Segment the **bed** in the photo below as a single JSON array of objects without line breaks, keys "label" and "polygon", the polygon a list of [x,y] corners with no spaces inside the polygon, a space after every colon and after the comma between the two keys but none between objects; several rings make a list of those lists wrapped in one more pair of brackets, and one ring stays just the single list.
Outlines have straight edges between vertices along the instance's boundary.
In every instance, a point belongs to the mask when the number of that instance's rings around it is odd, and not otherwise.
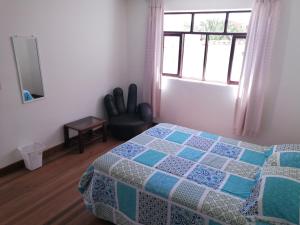
[{"label": "bed", "polygon": [[223,137],[209,133],[195,130],[171,124],[161,123],[108,152],[97,159],[91,164],[81,178],[79,186],[79,190],[82,194],[86,208],[97,217],[119,225],[127,225],[142,224],[146,225],[203,224],[211,225],[226,224],[241,225],[248,224],[247,218],[240,212],[247,198],[251,195],[251,191],[256,185],[262,166],[275,148],[271,146],[261,146]]}]

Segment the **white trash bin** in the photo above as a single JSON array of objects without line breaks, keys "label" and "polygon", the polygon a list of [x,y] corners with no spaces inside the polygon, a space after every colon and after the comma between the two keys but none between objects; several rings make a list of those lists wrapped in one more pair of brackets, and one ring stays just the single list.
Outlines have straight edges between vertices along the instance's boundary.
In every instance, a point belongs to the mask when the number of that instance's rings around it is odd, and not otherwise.
[{"label": "white trash bin", "polygon": [[45,147],[43,144],[39,143],[35,143],[21,147],[18,147],[18,149],[22,156],[24,160],[25,165],[27,169],[31,170],[31,171],[36,169],[42,167],[42,156],[44,149],[45,151]]}]

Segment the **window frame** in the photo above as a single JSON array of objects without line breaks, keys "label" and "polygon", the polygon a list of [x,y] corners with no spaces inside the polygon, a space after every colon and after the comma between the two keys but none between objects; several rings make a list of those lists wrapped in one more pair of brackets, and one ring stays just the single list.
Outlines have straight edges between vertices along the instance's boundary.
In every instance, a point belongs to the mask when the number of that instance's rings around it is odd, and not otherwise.
[{"label": "window frame", "polygon": [[[217,35],[230,36],[232,37],[230,56],[228,60],[227,83],[229,85],[237,85],[240,83],[231,80],[231,74],[233,62],[234,57],[235,45],[237,39],[246,39],[247,35],[247,32],[227,32],[228,25],[229,21],[229,15],[236,13],[250,13],[252,12],[249,8],[244,10],[235,10],[213,11],[197,11],[189,12],[191,11],[185,12],[165,12],[164,15],[191,14],[191,20],[190,31],[163,31],[163,49],[162,54],[164,54],[164,36],[177,36],[180,38],[179,47],[178,65],[177,74],[162,73],[163,76],[170,76],[175,77],[182,78],[183,59],[184,55],[184,50],[185,34],[192,34],[205,35],[205,47],[203,63],[203,68],[202,75],[200,74],[198,80],[202,81],[206,81],[205,76],[207,62],[208,44],[209,40],[209,36]],[[194,23],[196,14],[226,14],[224,24],[224,32],[204,32],[194,31]],[[163,61],[162,64],[163,66]]]},{"label": "window frame", "polygon": [[[178,51],[178,57],[177,72],[176,74],[168,73],[163,73],[163,75],[168,76],[178,77],[179,74],[182,74],[182,70],[181,66],[182,68],[182,63],[180,62],[183,55],[182,50],[183,50],[182,46],[183,48],[182,41],[182,35],[178,34],[164,34],[163,39],[163,50],[164,48],[164,43],[165,37],[179,37],[178,49],[179,53]],[[163,56],[162,58],[164,58]]]}]

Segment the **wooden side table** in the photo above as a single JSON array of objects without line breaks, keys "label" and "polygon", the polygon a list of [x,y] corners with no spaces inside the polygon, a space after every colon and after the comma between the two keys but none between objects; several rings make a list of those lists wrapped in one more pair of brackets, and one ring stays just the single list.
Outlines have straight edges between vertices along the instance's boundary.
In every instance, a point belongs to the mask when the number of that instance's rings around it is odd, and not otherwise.
[{"label": "wooden side table", "polygon": [[78,132],[78,142],[80,154],[84,152],[84,145],[91,142],[101,139],[105,142],[106,142],[107,138],[107,124],[106,120],[91,116],[78,120],[72,122],[64,125],[64,141],[65,147],[69,147],[70,146],[70,142],[69,131],[70,129],[74,130]]}]

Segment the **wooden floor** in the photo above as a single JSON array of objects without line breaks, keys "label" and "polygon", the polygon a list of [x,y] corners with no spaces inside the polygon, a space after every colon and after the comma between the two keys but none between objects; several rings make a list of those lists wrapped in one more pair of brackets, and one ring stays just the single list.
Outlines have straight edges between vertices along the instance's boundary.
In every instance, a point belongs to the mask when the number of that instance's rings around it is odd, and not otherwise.
[{"label": "wooden floor", "polygon": [[95,159],[100,155],[106,152],[121,142],[110,139],[105,143],[98,143],[88,146],[83,154],[79,154],[75,149],[72,151],[63,151],[58,159],[53,160],[49,162],[40,169],[30,172],[25,169],[20,170],[16,172],[0,178],[0,224],[3,225],[57,225],[65,225],[69,224],[80,225],[111,225],[110,223],[97,219],[85,209],[80,195],[77,189],[78,182],[80,177],[88,166]]}]

